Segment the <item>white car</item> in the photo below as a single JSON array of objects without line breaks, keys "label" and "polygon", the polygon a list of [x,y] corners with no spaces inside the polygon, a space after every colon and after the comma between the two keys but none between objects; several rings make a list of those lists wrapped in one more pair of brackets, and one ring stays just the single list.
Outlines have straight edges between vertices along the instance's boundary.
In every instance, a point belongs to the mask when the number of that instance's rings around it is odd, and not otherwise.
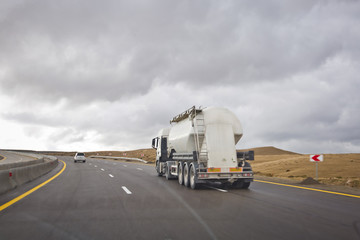
[{"label": "white car", "polygon": [[79,161],[86,163],[84,162],[86,162],[86,158],[84,153],[80,152],[77,152],[74,157],[74,161],[75,163]]}]

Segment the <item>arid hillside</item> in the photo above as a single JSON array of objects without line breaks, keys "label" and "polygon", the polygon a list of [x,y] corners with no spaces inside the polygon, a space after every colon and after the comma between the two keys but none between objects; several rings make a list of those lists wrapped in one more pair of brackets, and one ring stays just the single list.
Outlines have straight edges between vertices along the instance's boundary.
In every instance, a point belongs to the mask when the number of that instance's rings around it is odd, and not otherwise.
[{"label": "arid hillside", "polygon": [[[310,158],[309,155],[293,153],[272,147],[265,147],[261,148],[250,149],[255,151],[255,161],[251,162],[255,174],[276,177],[297,179],[301,180],[310,177],[315,178],[315,171],[316,163],[310,162]],[[360,187],[360,154],[324,154],[324,162],[318,163],[318,170],[319,182],[330,184],[354,186],[355,187]]]}]

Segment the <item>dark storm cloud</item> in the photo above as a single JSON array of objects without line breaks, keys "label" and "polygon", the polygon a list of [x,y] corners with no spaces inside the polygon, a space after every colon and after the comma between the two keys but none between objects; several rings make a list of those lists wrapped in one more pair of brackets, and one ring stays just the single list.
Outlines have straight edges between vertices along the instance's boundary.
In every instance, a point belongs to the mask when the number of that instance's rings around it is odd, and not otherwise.
[{"label": "dark storm cloud", "polygon": [[[207,84],[215,85],[224,84],[244,84],[252,81],[279,80],[299,72],[312,70],[344,48],[344,44],[350,43],[353,34],[347,27],[347,19],[335,12],[333,8],[345,8],[347,14],[354,15],[355,11],[350,8],[358,6],[349,2],[330,5],[324,2],[305,1],[301,3],[285,3],[281,1],[256,3],[252,1],[200,1],[195,3],[191,1],[157,1],[150,3],[135,1],[107,1],[103,2],[91,1],[25,1],[8,9],[0,24],[2,53],[1,62],[6,76],[1,82],[2,87],[11,93],[18,92],[33,92],[38,96],[53,100],[63,96],[79,101],[92,101],[94,96],[111,101],[136,94],[143,94],[150,90],[153,81],[168,82],[185,82],[197,87]],[[335,23],[332,18],[339,18]]]},{"label": "dark storm cloud", "polygon": [[[283,145],[295,139],[304,142],[324,142],[330,140],[342,151],[341,144],[350,143],[355,144],[352,149],[359,149],[358,127],[360,103],[358,99],[359,86],[360,36],[360,3],[356,1],[166,1],[35,1],[3,1],[0,6],[0,93],[13,101],[0,117],[6,120],[27,125],[26,132],[33,136],[30,126],[61,128],[46,136],[76,142],[87,139],[85,132],[93,132],[104,145],[137,144],[143,146],[162,127],[167,126],[169,118],[195,104],[204,106],[217,105],[230,107],[244,120],[244,124],[253,137],[244,138],[254,145],[271,143]],[[316,132],[315,137],[309,137],[312,132]]]}]

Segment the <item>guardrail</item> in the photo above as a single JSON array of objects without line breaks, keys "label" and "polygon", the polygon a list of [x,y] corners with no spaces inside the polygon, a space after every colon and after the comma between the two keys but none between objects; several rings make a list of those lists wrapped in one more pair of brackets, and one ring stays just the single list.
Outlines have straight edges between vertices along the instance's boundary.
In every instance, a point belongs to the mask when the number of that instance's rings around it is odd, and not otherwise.
[{"label": "guardrail", "polygon": [[49,172],[55,168],[58,164],[58,160],[56,157],[44,155],[36,154],[27,154],[22,152],[16,154],[30,156],[34,158],[34,160],[1,164],[0,173],[0,194],[4,193],[19,186],[23,184],[31,181]]},{"label": "guardrail", "polygon": [[131,161],[139,161],[144,163],[148,163],[149,162],[142,159],[137,158],[121,157],[104,156],[100,156],[92,155],[88,157],[93,158],[97,158],[112,159],[130,160]]},{"label": "guardrail", "polygon": [[21,161],[5,163],[0,165],[0,170],[6,170],[8,169],[21,167],[26,166],[33,165],[41,163],[44,163],[44,158],[40,158],[36,159],[27,161]]}]

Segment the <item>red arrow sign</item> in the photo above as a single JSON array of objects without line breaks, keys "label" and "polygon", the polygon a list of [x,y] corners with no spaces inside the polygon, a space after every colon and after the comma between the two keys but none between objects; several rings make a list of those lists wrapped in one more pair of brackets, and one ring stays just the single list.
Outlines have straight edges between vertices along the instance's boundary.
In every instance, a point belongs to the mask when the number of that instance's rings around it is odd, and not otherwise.
[{"label": "red arrow sign", "polygon": [[321,160],[317,158],[321,156],[319,155],[315,155],[311,158],[315,161],[321,161]]},{"label": "red arrow sign", "polygon": [[310,162],[323,162],[324,158],[323,160],[323,155],[310,155]]}]

